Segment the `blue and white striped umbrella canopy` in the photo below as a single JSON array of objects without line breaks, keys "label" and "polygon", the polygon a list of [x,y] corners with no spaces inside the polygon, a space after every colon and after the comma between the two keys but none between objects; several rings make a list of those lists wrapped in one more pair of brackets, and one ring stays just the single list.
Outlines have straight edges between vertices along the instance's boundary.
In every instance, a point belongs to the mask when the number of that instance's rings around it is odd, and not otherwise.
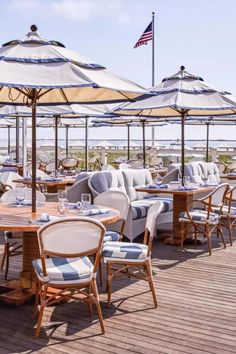
[{"label": "blue and white striped umbrella canopy", "polygon": [[22,40],[14,40],[4,44],[0,49],[0,104],[9,104],[20,105],[31,104],[32,98],[32,89],[37,89],[37,105],[54,104],[82,103],[84,104],[94,102],[103,103],[125,101],[136,97],[141,94],[146,92],[142,87],[124,78],[117,76],[102,66],[90,60],[67,49],[62,43],[55,41],[49,41],[43,38],[37,31],[37,27],[33,25],[30,32]]},{"label": "blue and white striped umbrella canopy", "polygon": [[236,113],[236,100],[227,92],[216,89],[205,83],[201,77],[195,76],[186,72],[184,67],[182,66],[179,72],[172,76],[163,79],[162,82],[150,90],[156,95],[152,96],[140,96],[136,102],[123,104],[117,107],[114,111],[120,115],[136,115],[142,117],[173,117],[180,116],[183,111],[188,115],[195,116],[206,116],[231,115]]}]

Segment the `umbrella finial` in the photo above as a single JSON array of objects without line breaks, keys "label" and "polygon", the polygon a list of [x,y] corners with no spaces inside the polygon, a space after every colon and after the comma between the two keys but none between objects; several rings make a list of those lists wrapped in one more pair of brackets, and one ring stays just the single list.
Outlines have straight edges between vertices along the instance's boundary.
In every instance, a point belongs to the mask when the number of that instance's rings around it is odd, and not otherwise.
[{"label": "umbrella finial", "polygon": [[33,26],[32,24],[30,28],[32,32],[37,32],[37,28],[38,29],[36,25],[33,24]]},{"label": "umbrella finial", "polygon": [[183,71],[185,70],[185,66],[182,65],[180,68],[182,72]]}]

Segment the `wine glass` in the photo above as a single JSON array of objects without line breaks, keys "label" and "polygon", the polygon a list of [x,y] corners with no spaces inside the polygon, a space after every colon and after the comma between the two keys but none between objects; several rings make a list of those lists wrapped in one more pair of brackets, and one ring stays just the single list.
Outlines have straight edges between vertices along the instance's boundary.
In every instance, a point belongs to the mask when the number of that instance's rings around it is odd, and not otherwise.
[{"label": "wine glass", "polygon": [[58,210],[61,215],[61,216],[65,216],[67,214],[69,207],[69,203],[66,201],[62,201],[58,202]]},{"label": "wine glass", "polygon": [[91,203],[91,194],[87,193],[82,193],[81,196],[81,201],[82,205],[84,208],[88,208]]},{"label": "wine glass", "polygon": [[25,198],[25,191],[22,189],[20,189],[16,191],[16,201],[19,207],[21,207],[23,202]]},{"label": "wine glass", "polygon": [[65,190],[59,190],[58,193],[58,200],[59,202],[63,202],[67,201],[67,191]]},{"label": "wine glass", "polygon": [[185,188],[186,187],[188,187],[190,182],[190,176],[184,176],[183,180]]},{"label": "wine glass", "polygon": [[177,178],[181,185],[182,181],[182,175],[179,171]]},{"label": "wine glass", "polygon": [[157,175],[155,179],[155,182],[157,186],[160,186],[162,183],[162,177],[159,175]]},{"label": "wine glass", "polygon": [[204,175],[203,174],[202,179],[203,180],[205,187],[207,185],[208,177]]}]

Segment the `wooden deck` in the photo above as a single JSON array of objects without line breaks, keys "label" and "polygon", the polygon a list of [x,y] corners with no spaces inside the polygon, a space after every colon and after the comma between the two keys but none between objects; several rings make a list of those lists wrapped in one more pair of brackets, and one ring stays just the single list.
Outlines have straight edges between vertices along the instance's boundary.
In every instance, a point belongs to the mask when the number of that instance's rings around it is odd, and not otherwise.
[{"label": "wooden deck", "polygon": [[[71,302],[48,308],[44,317],[42,333],[40,339],[35,339],[33,333],[34,321],[32,317],[33,302],[19,307],[12,307],[0,303],[0,353],[43,353],[48,354],[55,353],[141,353],[145,354],[158,353],[211,353],[218,354],[236,353],[236,245],[222,249],[216,237],[214,241],[213,255],[209,257],[206,246],[187,247],[188,252],[180,253],[176,246],[171,246],[155,241],[153,252],[153,266],[156,290],[158,295],[159,307],[153,310],[151,295],[145,282],[128,279],[118,280],[113,283],[113,305],[110,309],[106,309],[106,294],[101,292],[101,299],[106,329],[106,335],[100,335],[100,328],[95,314],[92,320],[85,305]],[[21,262],[20,258],[11,259],[9,278],[15,278]],[[3,271],[0,275],[3,278]]]}]

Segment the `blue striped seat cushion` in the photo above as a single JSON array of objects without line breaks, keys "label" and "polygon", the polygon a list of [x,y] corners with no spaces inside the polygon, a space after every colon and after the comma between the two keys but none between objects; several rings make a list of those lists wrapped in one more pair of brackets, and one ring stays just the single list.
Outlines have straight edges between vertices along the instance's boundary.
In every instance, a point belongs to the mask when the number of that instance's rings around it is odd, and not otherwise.
[{"label": "blue striped seat cushion", "polygon": [[225,205],[225,207],[224,205],[220,211],[220,208],[216,207],[213,208],[213,212],[217,213],[218,214],[227,215],[229,214],[231,216],[235,216],[236,218],[236,207],[232,207],[232,205],[229,211],[229,206]]},{"label": "blue striped seat cushion", "polygon": [[207,222],[213,223],[217,222],[219,219],[219,215],[215,213],[211,212],[209,215],[209,219],[207,219],[207,212],[208,211],[195,209],[190,211],[189,212],[191,219],[190,219],[187,213],[188,212],[181,212],[179,216],[179,220],[185,221],[189,221],[192,219],[193,221],[198,222],[204,222],[209,221]]},{"label": "blue striped seat cushion", "polygon": [[172,198],[164,197],[154,197],[150,198],[147,198],[139,200],[136,200],[131,202],[132,210],[132,220],[146,217],[148,210],[151,206],[159,200],[163,201],[164,206],[163,207],[162,213],[170,211],[174,210],[173,209],[173,202]]},{"label": "blue striped seat cushion", "polygon": [[122,259],[126,260],[137,261],[143,261],[146,259],[147,255],[147,245],[134,243],[124,242],[106,242],[103,247],[103,250],[102,255],[104,258],[105,262],[111,260],[122,260]]},{"label": "blue striped seat cushion", "polygon": [[106,231],[105,234],[104,238],[104,242],[111,241],[119,241],[120,236],[118,232],[112,231]]},{"label": "blue striped seat cushion", "polygon": [[93,265],[88,257],[72,258],[67,258],[53,257],[51,258],[46,258],[45,260],[47,272],[48,276],[45,278],[43,274],[42,265],[41,259],[33,260],[32,264],[40,280],[52,283],[62,284],[63,283],[74,283],[88,281],[92,278]]}]

